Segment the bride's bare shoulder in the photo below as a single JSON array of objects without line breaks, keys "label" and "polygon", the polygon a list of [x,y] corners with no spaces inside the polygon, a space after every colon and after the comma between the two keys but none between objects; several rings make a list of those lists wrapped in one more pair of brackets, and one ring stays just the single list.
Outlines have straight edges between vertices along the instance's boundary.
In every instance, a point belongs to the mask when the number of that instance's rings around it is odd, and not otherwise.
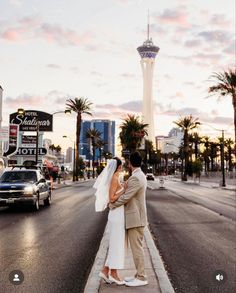
[{"label": "bride's bare shoulder", "polygon": [[117,174],[114,174],[112,177],[111,184],[113,185],[117,184],[118,180],[118,178]]}]

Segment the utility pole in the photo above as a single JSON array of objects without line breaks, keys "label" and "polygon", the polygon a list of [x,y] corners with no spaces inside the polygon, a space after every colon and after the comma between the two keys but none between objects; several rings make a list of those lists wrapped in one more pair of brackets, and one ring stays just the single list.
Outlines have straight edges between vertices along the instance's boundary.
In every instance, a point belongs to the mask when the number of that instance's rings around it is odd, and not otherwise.
[{"label": "utility pole", "polygon": [[225,179],[225,172],[224,157],[225,157],[224,154],[224,130],[222,130],[222,145],[221,158],[221,162],[222,178],[222,187],[225,187],[226,186]]}]

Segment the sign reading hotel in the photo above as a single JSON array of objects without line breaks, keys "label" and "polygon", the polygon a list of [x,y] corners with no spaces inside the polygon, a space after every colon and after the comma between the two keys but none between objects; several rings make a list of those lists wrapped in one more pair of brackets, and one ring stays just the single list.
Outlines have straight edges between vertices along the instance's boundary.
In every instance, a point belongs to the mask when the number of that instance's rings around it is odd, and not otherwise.
[{"label": "sign reading hotel", "polygon": [[19,126],[19,130],[22,131],[37,131],[37,123],[39,126],[39,131],[45,132],[49,132],[53,131],[53,115],[49,114],[49,113],[33,110],[26,110],[24,114],[25,115],[21,115],[16,112],[11,114],[10,115],[10,123],[13,124],[18,124]]}]

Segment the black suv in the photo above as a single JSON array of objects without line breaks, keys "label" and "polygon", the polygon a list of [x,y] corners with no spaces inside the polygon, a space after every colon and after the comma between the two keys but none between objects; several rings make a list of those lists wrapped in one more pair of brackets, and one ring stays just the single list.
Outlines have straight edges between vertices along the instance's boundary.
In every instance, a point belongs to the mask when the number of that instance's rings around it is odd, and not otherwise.
[{"label": "black suv", "polygon": [[51,203],[51,188],[42,174],[39,170],[29,169],[22,170],[22,169],[17,170],[13,169],[14,170],[5,171],[0,178],[0,205],[9,206],[15,204],[26,204],[31,205],[35,211],[39,210],[39,205],[42,200],[45,206],[49,206]]}]

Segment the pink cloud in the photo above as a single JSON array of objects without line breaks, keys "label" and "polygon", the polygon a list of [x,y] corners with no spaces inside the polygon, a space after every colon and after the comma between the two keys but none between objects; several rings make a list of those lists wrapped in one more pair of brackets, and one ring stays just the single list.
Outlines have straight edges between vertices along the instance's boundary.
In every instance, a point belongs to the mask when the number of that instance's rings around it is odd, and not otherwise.
[{"label": "pink cloud", "polygon": [[9,41],[14,41],[12,42],[20,41],[22,38],[20,33],[15,29],[16,30],[12,29],[10,29],[6,30],[6,31],[2,33],[1,37],[6,40]]},{"label": "pink cloud", "polygon": [[5,101],[6,106],[12,109],[16,109],[19,108],[19,104],[21,107],[28,108],[32,108],[32,106],[37,106],[42,105],[44,100],[45,100],[45,97],[40,96],[36,95],[23,94],[14,98],[12,97],[7,97]]},{"label": "pink cloud", "polygon": [[38,17],[26,17],[19,20],[15,26],[3,28],[0,28],[0,38],[8,41],[17,42],[33,38],[40,38],[50,43],[55,43],[64,46],[74,46],[85,45],[83,44],[89,45],[90,40],[91,40],[93,35],[91,32],[87,32],[80,34],[75,31],[70,29],[64,28],[57,24],[42,23]]},{"label": "pink cloud", "polygon": [[181,26],[185,26],[185,27],[189,25],[188,22],[188,16],[183,7],[182,6],[177,9],[165,9],[161,15],[157,16],[157,21],[161,23],[162,24],[176,24]]},{"label": "pink cloud", "polygon": [[87,43],[90,39],[91,39],[92,35],[89,31],[81,35],[78,34],[74,31],[70,29],[65,29],[58,25],[52,25],[47,23],[43,23],[45,24],[42,24],[39,31],[41,37],[51,43],[57,43],[61,45],[79,45]]}]

